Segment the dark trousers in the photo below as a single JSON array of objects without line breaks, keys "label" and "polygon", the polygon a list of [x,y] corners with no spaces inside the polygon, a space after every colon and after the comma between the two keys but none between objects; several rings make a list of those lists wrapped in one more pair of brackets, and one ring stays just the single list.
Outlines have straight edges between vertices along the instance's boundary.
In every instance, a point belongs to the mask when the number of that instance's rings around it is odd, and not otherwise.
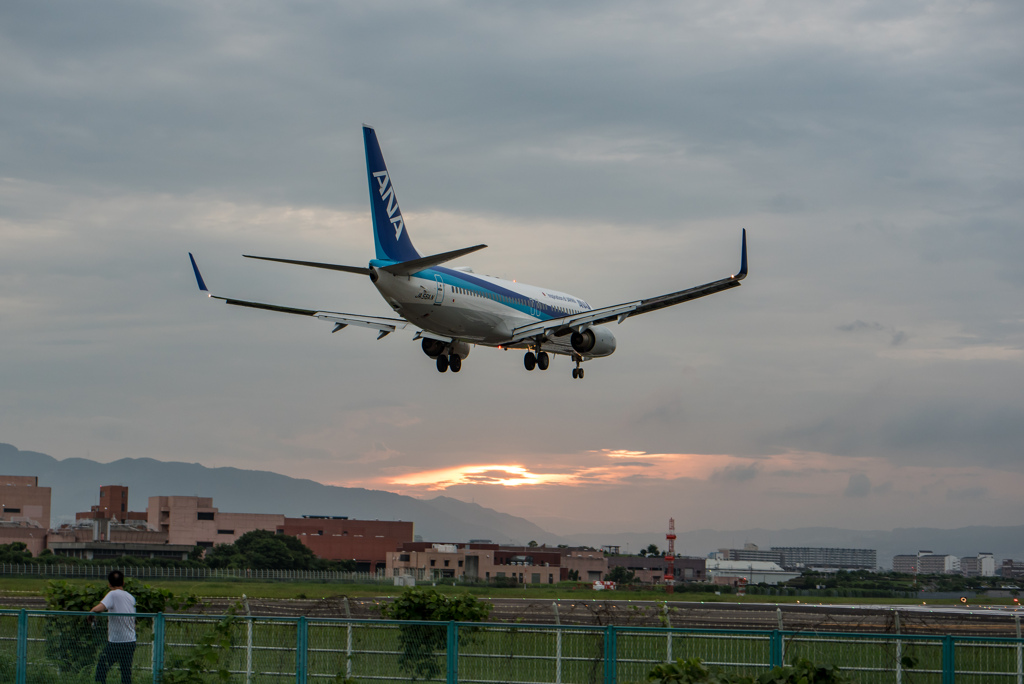
[{"label": "dark trousers", "polygon": [[95,681],[105,684],[110,667],[115,663],[119,665],[122,684],[131,684],[132,680],[131,669],[136,643],[137,642],[108,642],[99,659],[95,675]]}]

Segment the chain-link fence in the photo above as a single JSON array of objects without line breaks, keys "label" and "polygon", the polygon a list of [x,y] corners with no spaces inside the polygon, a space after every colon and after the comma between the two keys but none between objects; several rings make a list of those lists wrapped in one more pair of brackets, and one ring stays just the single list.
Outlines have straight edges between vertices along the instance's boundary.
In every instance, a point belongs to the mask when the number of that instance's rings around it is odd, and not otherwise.
[{"label": "chain-link fence", "polygon": [[393,584],[393,580],[381,573],[338,571],[286,570],[266,570],[243,568],[208,568],[136,566],[124,567],[111,565],[26,563],[22,564],[5,564],[0,564],[0,575],[75,578],[106,578],[111,570],[121,570],[125,575],[140,578],[191,579],[287,580],[300,581],[327,581],[345,583],[376,584]]},{"label": "chain-link fence", "polygon": [[[228,681],[261,684],[284,682],[388,682],[421,681],[552,684],[609,684],[645,681],[653,665],[679,658],[697,658],[728,671],[756,674],[801,656],[821,664],[836,664],[863,684],[983,684],[994,682],[1024,684],[1021,638],[838,633],[805,631],[712,630],[626,626],[544,625],[505,623],[443,623],[332,618],[140,614],[132,616],[78,613],[0,610],[0,682],[16,684],[93,682],[100,663],[109,665],[108,682]],[[136,640],[131,657],[126,660],[123,648],[108,645],[108,627],[113,620],[134,620]],[[131,679],[120,679],[124,665]]]}]

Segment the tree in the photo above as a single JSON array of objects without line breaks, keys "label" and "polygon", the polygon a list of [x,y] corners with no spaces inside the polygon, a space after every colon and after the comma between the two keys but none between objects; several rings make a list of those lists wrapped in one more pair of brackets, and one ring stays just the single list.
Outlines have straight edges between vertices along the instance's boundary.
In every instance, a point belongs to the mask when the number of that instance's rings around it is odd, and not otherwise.
[{"label": "tree", "polygon": [[651,543],[646,549],[646,555],[652,557],[661,555],[659,548],[655,544]]},{"label": "tree", "polygon": [[[394,601],[381,607],[382,617],[398,620],[478,622],[487,618],[492,605],[478,601],[472,595],[446,596],[433,589],[409,589]],[[437,652],[444,650],[447,636],[446,627],[437,625],[412,624],[399,626],[399,640],[402,650],[398,660],[399,665],[415,678],[436,679],[443,669]],[[464,644],[472,635],[472,628],[459,628],[459,644]]]},{"label": "tree", "polygon": [[624,566],[617,565],[611,569],[609,573],[605,575],[605,581],[613,581],[619,584],[628,584],[635,581],[635,573]]},{"label": "tree", "polygon": [[0,545],[0,563],[18,564],[31,562],[32,558],[32,554],[24,542],[13,542],[12,544]]},{"label": "tree", "polygon": [[530,548],[534,548],[538,546],[538,542],[534,540],[531,540],[531,541],[527,543]]},{"label": "tree", "polygon": [[314,569],[317,559],[313,552],[294,536],[279,534],[265,530],[255,530],[244,534],[232,544],[218,545],[206,553],[206,564],[212,568],[241,568],[287,570],[307,570]]}]

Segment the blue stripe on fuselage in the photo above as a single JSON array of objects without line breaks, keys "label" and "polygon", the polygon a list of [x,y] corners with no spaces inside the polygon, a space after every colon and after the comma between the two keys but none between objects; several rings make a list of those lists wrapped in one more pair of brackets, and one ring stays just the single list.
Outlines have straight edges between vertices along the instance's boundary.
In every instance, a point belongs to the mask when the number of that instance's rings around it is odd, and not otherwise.
[{"label": "blue stripe on fuselage", "polygon": [[[435,274],[440,274],[448,287],[455,286],[474,292],[487,292],[497,295],[512,298],[513,303],[499,300],[491,300],[542,321],[562,317],[572,312],[562,311],[546,303],[527,296],[519,292],[498,285],[469,273],[442,267],[435,267],[412,274],[412,277],[423,279],[431,283],[436,283]],[[372,260],[369,266],[379,268],[396,262],[377,260]],[[519,303],[523,300],[534,303],[523,303]],[[580,306],[579,311],[584,311]]]}]

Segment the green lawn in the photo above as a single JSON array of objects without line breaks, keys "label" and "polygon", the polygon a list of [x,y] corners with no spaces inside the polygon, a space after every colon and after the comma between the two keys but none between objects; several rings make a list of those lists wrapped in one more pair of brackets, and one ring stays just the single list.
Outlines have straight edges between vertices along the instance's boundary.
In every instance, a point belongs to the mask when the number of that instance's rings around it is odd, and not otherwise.
[{"label": "green lawn", "polygon": [[[546,585],[522,588],[469,587],[438,584],[435,589],[443,593],[466,593],[482,598],[567,599],[702,602],[725,602],[828,605],[864,604],[907,605],[920,604],[916,599],[894,599],[835,597],[738,596],[727,594],[692,593],[678,592],[668,595],[662,590],[625,590],[597,592],[574,585]],[[378,584],[357,584],[320,581],[301,582],[283,581],[164,579],[145,579],[145,583],[155,587],[165,588],[177,594],[191,593],[204,597],[240,597],[244,594],[250,598],[279,599],[317,599],[340,595],[355,597],[378,597],[395,596],[401,593],[402,588]],[[7,596],[42,595],[49,579],[5,577],[0,580],[0,608]],[[980,598],[971,600],[970,605],[1013,605],[1012,598]],[[104,585],[102,579],[68,579],[71,584]],[[960,603],[955,599],[928,600],[928,604],[945,605]]]}]

